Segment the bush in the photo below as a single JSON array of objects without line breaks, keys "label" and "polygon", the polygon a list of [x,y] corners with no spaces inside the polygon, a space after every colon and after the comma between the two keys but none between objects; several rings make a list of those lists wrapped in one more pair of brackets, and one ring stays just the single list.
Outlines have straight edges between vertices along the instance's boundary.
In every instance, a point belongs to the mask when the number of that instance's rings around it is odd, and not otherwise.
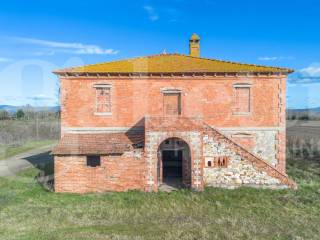
[{"label": "bush", "polygon": [[19,109],[16,114],[16,118],[19,119],[20,119],[24,118],[25,114],[23,110],[21,109]]}]

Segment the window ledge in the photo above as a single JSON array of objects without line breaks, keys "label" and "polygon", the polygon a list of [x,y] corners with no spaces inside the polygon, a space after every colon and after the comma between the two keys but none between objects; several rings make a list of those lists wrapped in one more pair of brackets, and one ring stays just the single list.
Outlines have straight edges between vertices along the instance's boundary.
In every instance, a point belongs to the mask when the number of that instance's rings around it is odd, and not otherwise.
[{"label": "window ledge", "polygon": [[233,115],[242,116],[247,116],[251,115],[251,112],[233,112]]},{"label": "window ledge", "polygon": [[94,115],[99,116],[110,116],[113,114],[110,112],[95,112]]}]

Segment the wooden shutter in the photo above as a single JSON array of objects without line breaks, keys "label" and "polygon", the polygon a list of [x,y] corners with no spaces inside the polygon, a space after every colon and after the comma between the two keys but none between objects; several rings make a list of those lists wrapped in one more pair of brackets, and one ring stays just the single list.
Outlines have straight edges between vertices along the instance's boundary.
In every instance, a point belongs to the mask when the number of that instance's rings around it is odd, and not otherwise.
[{"label": "wooden shutter", "polygon": [[181,97],[180,93],[164,93],[164,114],[167,115],[180,115],[181,113]]},{"label": "wooden shutter", "polygon": [[236,87],[235,90],[235,111],[241,113],[251,112],[250,111],[250,88],[248,87]]}]

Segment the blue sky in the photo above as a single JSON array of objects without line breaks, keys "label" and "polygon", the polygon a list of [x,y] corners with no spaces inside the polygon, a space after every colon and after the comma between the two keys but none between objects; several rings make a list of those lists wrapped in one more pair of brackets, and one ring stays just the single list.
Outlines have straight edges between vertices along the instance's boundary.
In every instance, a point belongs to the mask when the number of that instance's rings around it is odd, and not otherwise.
[{"label": "blue sky", "polygon": [[288,107],[293,108],[320,107],[320,15],[320,2],[316,0],[270,0],[266,1],[246,0],[239,1],[217,0],[149,0],[85,1],[61,0],[49,1],[34,0],[24,1],[13,0],[0,2],[0,104],[21,105],[25,104],[40,105],[57,105],[57,78],[51,73],[53,69],[138,56],[161,53],[164,49],[168,52],[188,53],[188,39],[194,31],[201,36],[201,55],[205,57],[266,65],[284,66],[295,69],[296,73],[290,76],[288,83]]}]

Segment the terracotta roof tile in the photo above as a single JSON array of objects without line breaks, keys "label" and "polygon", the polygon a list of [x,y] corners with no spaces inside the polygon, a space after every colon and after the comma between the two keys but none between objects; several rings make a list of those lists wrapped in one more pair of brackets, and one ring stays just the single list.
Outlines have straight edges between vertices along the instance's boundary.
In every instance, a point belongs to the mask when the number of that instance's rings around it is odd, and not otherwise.
[{"label": "terracotta roof tile", "polygon": [[52,154],[57,155],[89,155],[102,154],[100,155],[109,154],[121,154],[126,151],[132,150],[134,148],[144,144],[144,132],[131,132],[129,133],[110,133],[88,134],[68,134],[64,135],[59,144],[53,149]]},{"label": "terracotta roof tile", "polygon": [[55,71],[56,74],[69,72],[67,73],[209,73],[248,72],[271,72],[290,73],[294,71],[286,68],[263,66],[224,61],[213,59],[200,58],[187,55],[175,54],[161,54],[159,55],[155,55],[124,60],[115,61],[89,65],[78,67],[64,69]]}]

